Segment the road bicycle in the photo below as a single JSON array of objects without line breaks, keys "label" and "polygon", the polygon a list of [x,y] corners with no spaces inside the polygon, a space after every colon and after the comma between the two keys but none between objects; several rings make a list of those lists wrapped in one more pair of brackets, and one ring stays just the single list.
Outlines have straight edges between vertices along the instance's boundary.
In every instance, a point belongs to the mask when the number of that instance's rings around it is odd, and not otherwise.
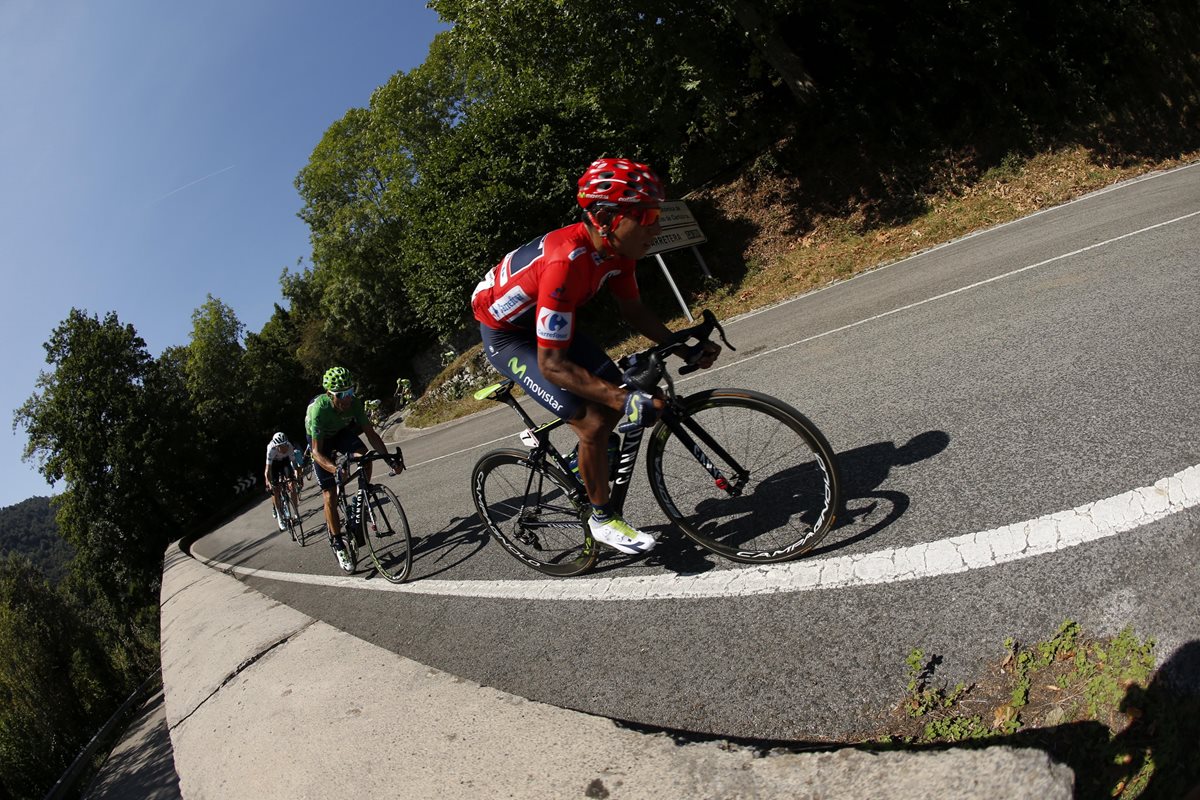
[{"label": "road bicycle", "polygon": [[[704,345],[715,330],[728,348],[734,350],[712,312],[704,310],[700,324],[676,332],[668,341],[619,360],[625,386],[654,393],[665,380],[666,407],[648,436],[641,428],[625,434],[620,443],[615,464],[610,464],[613,509],[622,510],[643,439],[648,441],[647,473],[652,494],[669,520],[696,544],[726,558],[742,563],[774,563],[796,558],[810,551],[833,528],[838,511],[840,482],[834,450],[813,423],[790,405],[767,395],[744,389],[714,389],[678,396],[664,360],[674,354],[686,361],[679,374],[694,372]],[[475,399],[502,402],[514,409],[527,426],[520,436],[527,449],[504,448],[485,453],[475,464],[472,475],[472,493],[476,509],[492,536],[516,559],[538,571],[554,576],[574,576],[588,571],[597,561],[597,546],[586,523],[591,511],[586,491],[567,457],[550,441],[550,433],[566,422],[562,418],[537,426],[512,395],[514,382],[510,378],[476,392]]]},{"label": "road bicycle", "polygon": [[280,487],[277,497],[273,498],[274,512],[277,520],[282,520],[292,540],[302,546],[304,545],[304,534],[302,520],[298,505],[298,490],[296,486],[296,479],[294,475],[288,477]]},{"label": "road bicycle", "polygon": [[[369,483],[364,467],[371,461],[392,458],[398,459],[398,465],[388,474],[394,474],[403,469],[403,458],[399,446],[391,456],[372,452],[361,455],[343,454],[337,460],[336,503],[342,522],[342,536],[349,559],[349,568],[338,563],[349,574],[356,572],[360,550],[365,549],[378,573],[391,583],[402,583],[410,575],[412,559],[412,538],[405,512],[394,492],[383,484]],[[357,488],[352,492],[347,492],[347,484],[357,479]],[[333,544],[332,536],[327,527],[331,548]]]}]

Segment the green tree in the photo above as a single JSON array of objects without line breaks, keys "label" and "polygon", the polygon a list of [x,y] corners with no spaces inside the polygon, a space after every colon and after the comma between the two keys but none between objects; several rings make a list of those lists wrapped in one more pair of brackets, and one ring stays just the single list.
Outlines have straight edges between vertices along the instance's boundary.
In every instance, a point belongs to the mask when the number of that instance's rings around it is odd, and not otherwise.
[{"label": "green tree", "polygon": [[53,371],[39,375],[37,390],[16,412],[13,426],[23,426],[28,436],[24,458],[37,461],[39,471],[51,484],[62,480],[67,489],[55,500],[58,528],[76,550],[76,557],[115,598],[136,598],[135,605],[157,588],[167,531],[145,511],[154,507],[152,483],[146,480],[145,451],[139,446],[155,421],[146,412],[144,383],[154,363],[133,327],[121,323],[112,311],[102,320],[73,308],[67,319],[56,328],[44,346]]},{"label": "green tree", "polygon": [[212,432],[223,434],[236,432],[239,428],[241,405],[239,401],[245,382],[242,360],[244,353],[242,342],[244,327],[231,307],[209,294],[206,301],[192,313],[192,327],[185,365],[186,384],[198,416]]},{"label": "green tree", "polygon": [[247,379],[247,394],[251,398],[253,418],[259,440],[263,442],[276,430],[282,430],[295,442],[303,441],[303,416],[308,400],[320,390],[317,377],[306,373],[297,356],[299,338],[291,314],[276,304],[274,313],[258,333],[250,333],[246,338],[244,363]]},{"label": "green tree", "polygon": [[88,628],[81,624],[76,609],[50,587],[42,574],[27,559],[12,557],[0,562],[0,795],[15,797],[42,797],[114,707],[125,690],[122,680],[109,669],[109,660]]}]

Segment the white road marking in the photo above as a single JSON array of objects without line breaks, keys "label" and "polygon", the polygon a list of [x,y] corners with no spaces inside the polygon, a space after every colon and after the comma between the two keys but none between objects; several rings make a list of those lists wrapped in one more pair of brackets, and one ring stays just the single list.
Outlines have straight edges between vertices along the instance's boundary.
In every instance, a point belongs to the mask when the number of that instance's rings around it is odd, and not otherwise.
[{"label": "white road marking", "polygon": [[1068,510],[989,530],[911,546],[846,556],[711,571],[695,575],[657,574],[644,576],[550,580],[419,580],[411,584],[391,585],[380,579],[304,575],[235,566],[196,556],[210,566],[236,575],[349,589],[461,597],[557,601],[619,601],[716,598],[834,589],[905,581],[949,575],[1044,555],[1130,531],[1200,504],[1200,464],[1146,486]]},{"label": "white road marking", "polygon": [[[1106,240],[1032,264],[937,295],[829,330],[743,358],[729,364],[713,367],[708,370],[709,374],[784,350],[863,325],[909,310],[1030,271],[1101,247],[1200,215],[1200,211],[1195,211],[1190,213]],[[692,378],[675,381],[681,383]]]}]

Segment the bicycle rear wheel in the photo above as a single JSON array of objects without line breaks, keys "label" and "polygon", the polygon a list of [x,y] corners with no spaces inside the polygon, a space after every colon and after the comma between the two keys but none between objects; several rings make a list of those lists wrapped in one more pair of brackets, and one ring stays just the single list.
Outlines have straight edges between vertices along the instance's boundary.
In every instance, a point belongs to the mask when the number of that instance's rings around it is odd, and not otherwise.
[{"label": "bicycle rear wheel", "polygon": [[[679,433],[661,421],[651,434],[646,465],[652,492],[666,515],[688,536],[707,549],[732,560],[747,563],[772,563],[799,557],[813,548],[833,527],[839,505],[839,479],[835,455],[823,435],[808,419],[784,402],[756,392],[740,390],[711,390],[687,397],[679,423],[683,436],[693,442],[682,441]],[[713,476],[701,460],[705,457],[721,475]],[[692,446],[704,453],[699,458]]]},{"label": "bicycle rear wheel", "polygon": [[391,583],[402,583],[411,572],[412,554],[411,532],[405,513],[397,497],[388,487],[378,484],[372,484],[367,489],[367,504],[361,519],[363,536],[370,557],[379,573]]},{"label": "bicycle rear wheel", "polygon": [[584,523],[585,507],[574,486],[558,469],[545,461],[532,459],[528,451],[506,449],[486,453],[475,465],[472,476],[473,498],[479,514],[494,538],[516,559],[542,573],[562,577],[581,574],[594,566],[598,550]]},{"label": "bicycle rear wheel", "polygon": [[289,490],[285,489],[287,496],[283,504],[285,508],[286,516],[286,521],[289,532],[293,541],[297,542],[300,546],[304,547],[304,535],[303,526],[299,510],[298,504],[292,497]]}]

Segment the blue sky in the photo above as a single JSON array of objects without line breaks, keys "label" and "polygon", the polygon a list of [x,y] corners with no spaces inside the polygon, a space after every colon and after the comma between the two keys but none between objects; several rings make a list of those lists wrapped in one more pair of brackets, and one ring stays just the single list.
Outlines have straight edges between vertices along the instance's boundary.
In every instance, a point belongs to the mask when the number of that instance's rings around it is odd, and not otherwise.
[{"label": "blue sky", "polygon": [[[445,27],[419,0],[207,0],[198,4],[148,0],[2,0],[0,10],[0,270],[9,298],[0,317],[5,379],[0,390],[0,507],[53,490],[20,456],[25,443],[24,431],[10,432],[12,412],[34,392],[38,372],[48,368],[42,343],[74,306],[103,317],[110,310],[137,329],[153,355],[188,341],[192,312],[211,294],[231,306],[249,331],[259,330],[281,298],[278,276],[310,253],[306,226],[295,216],[301,204],[293,182],[325,130],[351,107],[366,107],[373,90],[398,71],[408,71],[424,60],[434,34]],[[179,443],[181,454],[203,443]]]}]

